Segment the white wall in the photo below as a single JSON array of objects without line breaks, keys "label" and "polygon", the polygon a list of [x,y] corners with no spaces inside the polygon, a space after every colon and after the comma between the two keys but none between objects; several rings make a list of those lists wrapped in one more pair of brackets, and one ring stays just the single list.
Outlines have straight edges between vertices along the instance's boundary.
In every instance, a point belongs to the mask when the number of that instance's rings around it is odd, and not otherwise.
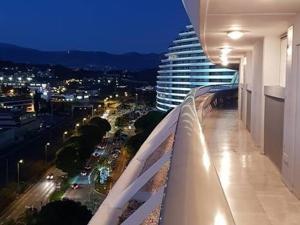
[{"label": "white wall", "polygon": [[281,41],[280,37],[274,36],[264,37],[263,50],[263,78],[264,86],[276,86],[280,85],[280,66],[281,60],[280,62],[281,54]]}]

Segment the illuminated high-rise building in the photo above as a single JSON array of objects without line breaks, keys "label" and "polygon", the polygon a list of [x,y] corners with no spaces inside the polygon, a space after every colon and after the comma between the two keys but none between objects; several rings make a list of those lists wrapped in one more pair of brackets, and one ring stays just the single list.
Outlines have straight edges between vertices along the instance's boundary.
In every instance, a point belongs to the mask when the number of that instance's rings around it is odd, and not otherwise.
[{"label": "illuminated high-rise building", "polygon": [[192,89],[200,86],[215,85],[227,85],[236,84],[237,80],[237,72],[234,70],[214,65],[205,55],[195,31],[194,31],[193,26],[189,25],[184,32],[180,33],[178,37],[169,48],[160,66],[160,70],[158,71],[157,82],[157,107],[159,110],[166,111],[180,104],[191,90]]}]

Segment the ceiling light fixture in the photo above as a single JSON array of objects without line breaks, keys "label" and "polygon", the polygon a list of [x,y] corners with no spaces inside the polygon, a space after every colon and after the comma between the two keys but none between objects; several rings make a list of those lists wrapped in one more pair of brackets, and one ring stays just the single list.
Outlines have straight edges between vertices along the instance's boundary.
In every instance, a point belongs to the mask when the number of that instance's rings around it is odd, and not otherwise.
[{"label": "ceiling light fixture", "polygon": [[229,63],[227,55],[224,55],[224,54],[220,56],[221,63],[223,66],[227,66]]},{"label": "ceiling light fixture", "polygon": [[227,46],[220,49],[222,55],[228,55],[232,50],[233,49]]},{"label": "ceiling light fixture", "polygon": [[228,66],[229,62],[226,60],[225,60],[220,63],[224,66]]},{"label": "ceiling light fixture", "polygon": [[240,31],[229,31],[227,34],[228,37],[234,40],[237,40],[243,37],[244,36],[244,32]]}]

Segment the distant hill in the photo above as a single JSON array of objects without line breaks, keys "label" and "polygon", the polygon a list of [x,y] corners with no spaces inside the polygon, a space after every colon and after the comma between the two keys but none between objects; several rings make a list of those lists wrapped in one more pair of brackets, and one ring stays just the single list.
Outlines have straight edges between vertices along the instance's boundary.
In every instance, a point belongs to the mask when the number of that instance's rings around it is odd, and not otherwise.
[{"label": "distant hill", "polygon": [[74,68],[81,68],[91,70],[118,69],[125,69],[133,71],[137,71],[152,68],[158,67],[161,58],[161,54],[144,54],[136,53],[116,54],[112,54],[104,52],[76,51],[41,51],[33,49],[20,47],[15,45],[0,43],[0,60],[6,61],[10,61],[18,63],[37,64],[64,65],[63,66]]}]

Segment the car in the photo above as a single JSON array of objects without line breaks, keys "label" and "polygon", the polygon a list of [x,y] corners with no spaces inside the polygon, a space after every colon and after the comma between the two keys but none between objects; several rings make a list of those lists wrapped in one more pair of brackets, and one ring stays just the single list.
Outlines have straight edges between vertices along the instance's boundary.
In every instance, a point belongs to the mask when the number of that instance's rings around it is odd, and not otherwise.
[{"label": "car", "polygon": [[100,153],[96,152],[95,151],[92,155],[95,157],[99,157],[100,155]]},{"label": "car", "polygon": [[34,206],[32,205],[25,205],[25,209],[32,210],[34,209]]},{"label": "car", "polygon": [[84,169],[87,170],[91,170],[93,168],[89,165],[86,165]]},{"label": "car", "polygon": [[72,189],[75,190],[79,188],[79,185],[77,183],[73,183],[71,186]]},{"label": "car", "polygon": [[46,178],[48,180],[53,180],[54,178],[54,177],[53,173],[51,173],[47,175]]},{"label": "car", "polygon": [[61,188],[61,182],[57,182],[55,185],[55,189],[60,190]]},{"label": "car", "polygon": [[81,170],[81,176],[87,176],[88,172],[87,174],[87,171],[83,170],[82,172]]}]

